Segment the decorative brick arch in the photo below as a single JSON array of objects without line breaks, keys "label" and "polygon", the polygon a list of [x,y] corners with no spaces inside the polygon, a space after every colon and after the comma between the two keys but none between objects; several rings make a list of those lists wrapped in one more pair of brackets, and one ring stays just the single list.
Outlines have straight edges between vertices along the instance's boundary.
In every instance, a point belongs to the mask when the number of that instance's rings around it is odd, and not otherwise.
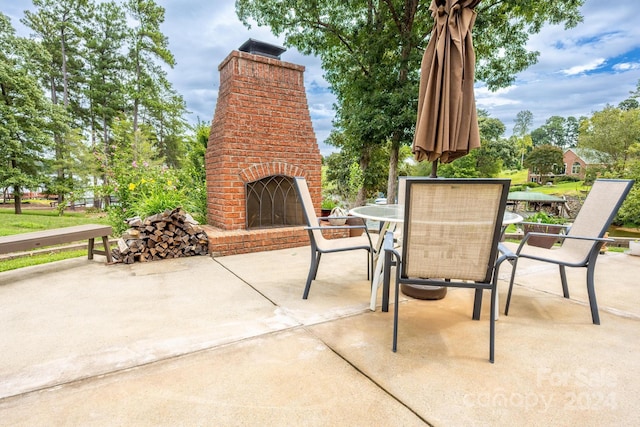
[{"label": "decorative brick arch", "polygon": [[284,162],[267,162],[269,163],[256,164],[244,169],[239,172],[240,179],[246,184],[252,182],[271,176],[282,175],[292,177],[301,176],[307,178],[307,174],[303,168]]}]

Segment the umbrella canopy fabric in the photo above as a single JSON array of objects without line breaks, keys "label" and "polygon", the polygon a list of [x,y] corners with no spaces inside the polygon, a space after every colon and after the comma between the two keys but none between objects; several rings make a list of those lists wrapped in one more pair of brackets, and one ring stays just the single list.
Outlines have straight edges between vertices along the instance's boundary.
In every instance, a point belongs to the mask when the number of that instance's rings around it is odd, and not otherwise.
[{"label": "umbrella canopy fabric", "polygon": [[475,22],[476,12],[472,9],[482,0],[433,0],[429,8],[435,21],[430,40],[422,60],[417,120],[413,146],[413,153],[418,161],[437,161],[447,163],[465,155],[472,149],[480,147],[480,139],[474,93],[475,54],[473,48],[471,31]]}]

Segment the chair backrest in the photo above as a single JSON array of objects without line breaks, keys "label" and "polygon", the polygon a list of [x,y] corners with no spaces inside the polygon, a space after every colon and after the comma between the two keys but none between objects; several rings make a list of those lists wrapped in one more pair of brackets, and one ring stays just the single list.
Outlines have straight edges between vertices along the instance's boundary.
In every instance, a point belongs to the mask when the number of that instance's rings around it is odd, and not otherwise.
[{"label": "chair backrest", "polygon": [[399,176],[398,180],[397,195],[397,204],[400,205],[404,205],[406,190],[406,181],[408,177],[406,176]]},{"label": "chair backrest", "polygon": [[470,280],[487,283],[491,281],[508,193],[510,180],[502,179],[415,179],[407,178],[406,183],[405,216],[403,240],[403,260],[401,277]]},{"label": "chair backrest", "polygon": [[[300,200],[302,204],[304,217],[308,227],[317,227],[319,223],[308,187],[305,177],[294,177],[294,181],[298,194]],[[317,242],[322,242],[324,238],[320,230],[312,230],[311,234],[316,241]]]},{"label": "chair backrest", "polygon": [[[571,236],[594,237],[602,238],[607,231],[617,212],[633,185],[634,181],[630,180],[599,179],[594,182],[592,187],[568,233]],[[586,256],[596,242],[586,240],[566,239],[563,243],[563,248],[581,252]]]}]

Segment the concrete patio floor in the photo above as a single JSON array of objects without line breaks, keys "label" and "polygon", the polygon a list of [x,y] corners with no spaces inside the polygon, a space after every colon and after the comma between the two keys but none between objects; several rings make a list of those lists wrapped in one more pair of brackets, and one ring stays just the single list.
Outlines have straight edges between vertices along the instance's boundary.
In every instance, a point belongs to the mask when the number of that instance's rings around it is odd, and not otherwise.
[{"label": "concrete patio floor", "polygon": [[[600,256],[596,270],[596,286],[602,325],[593,325],[586,299],[585,268],[567,271],[572,300],[562,299],[558,268],[522,259],[509,317],[501,314],[496,326],[496,364],[488,363],[488,296],[481,321],[471,321],[473,291],[455,288],[441,301],[401,300],[398,353],[391,352],[393,314],[368,310],[369,290],[364,252],[324,255],[308,301],[300,299],[309,266],[309,247],[298,248],[216,258],[198,257],[128,265],[105,265],[102,256],[91,261],[81,258],[0,273],[0,426],[101,425],[363,425],[505,426],[524,425],[640,425],[637,397],[640,393],[640,258],[614,252]],[[510,265],[501,270],[500,305],[503,314]]]}]

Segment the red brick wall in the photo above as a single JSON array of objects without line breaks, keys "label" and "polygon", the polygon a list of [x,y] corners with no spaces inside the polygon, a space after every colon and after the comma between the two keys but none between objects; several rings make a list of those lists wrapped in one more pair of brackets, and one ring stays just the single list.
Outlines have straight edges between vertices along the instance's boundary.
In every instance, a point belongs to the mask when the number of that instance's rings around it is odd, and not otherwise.
[{"label": "red brick wall", "polygon": [[[207,234],[209,242],[209,253],[213,256],[220,256],[231,255],[289,248],[310,245],[308,233],[303,227],[295,227],[255,230],[245,230],[225,231],[204,225],[203,227]],[[323,232],[326,238],[342,238],[350,236],[348,231],[340,230],[328,230]]]},{"label": "red brick wall", "polygon": [[205,160],[207,173],[208,224],[221,230],[244,230],[246,226],[245,184],[271,175],[305,176],[315,205],[318,210],[321,202],[321,158],[309,112],[303,79],[304,67],[274,59],[234,50],[220,65],[220,87]]},{"label": "red brick wall", "polygon": [[564,154],[564,158],[563,159],[566,166],[565,175],[576,175],[572,173],[573,165],[577,161],[580,165],[580,171],[577,175],[582,179],[584,179],[586,170],[586,163],[571,150],[567,150]]}]

